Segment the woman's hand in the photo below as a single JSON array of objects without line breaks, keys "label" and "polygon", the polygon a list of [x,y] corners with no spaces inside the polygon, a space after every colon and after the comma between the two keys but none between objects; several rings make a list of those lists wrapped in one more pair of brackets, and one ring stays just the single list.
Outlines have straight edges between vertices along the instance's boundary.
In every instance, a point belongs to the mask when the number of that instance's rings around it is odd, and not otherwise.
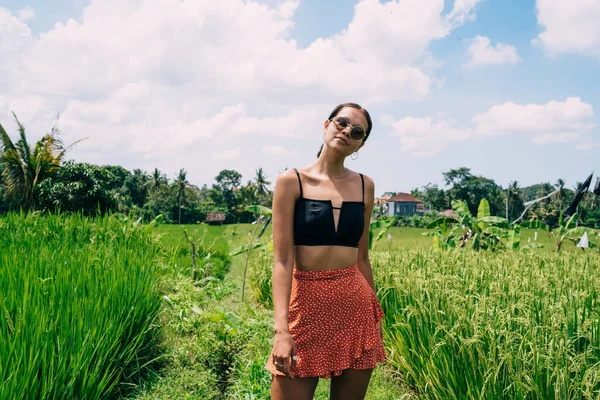
[{"label": "woman's hand", "polygon": [[288,330],[287,332],[280,332],[275,334],[273,349],[271,354],[273,363],[278,371],[293,379],[294,375],[292,371],[296,366],[296,356],[295,345],[291,334]]}]

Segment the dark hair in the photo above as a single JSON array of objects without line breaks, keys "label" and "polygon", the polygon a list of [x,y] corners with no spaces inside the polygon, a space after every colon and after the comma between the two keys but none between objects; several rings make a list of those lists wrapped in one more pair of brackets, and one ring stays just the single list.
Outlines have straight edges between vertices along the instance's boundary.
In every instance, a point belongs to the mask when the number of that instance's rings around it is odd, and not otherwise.
[{"label": "dark hair", "polygon": [[[367,110],[355,103],[349,102],[347,103],[343,103],[334,108],[334,109],[330,114],[328,119],[331,120],[337,116],[337,115],[343,108],[348,107],[354,108],[358,110],[363,112],[368,124],[365,136],[363,139],[363,143],[367,140],[372,129],[372,121],[370,115]],[[323,148],[323,144],[322,144],[317,154],[317,159],[321,153]]]}]

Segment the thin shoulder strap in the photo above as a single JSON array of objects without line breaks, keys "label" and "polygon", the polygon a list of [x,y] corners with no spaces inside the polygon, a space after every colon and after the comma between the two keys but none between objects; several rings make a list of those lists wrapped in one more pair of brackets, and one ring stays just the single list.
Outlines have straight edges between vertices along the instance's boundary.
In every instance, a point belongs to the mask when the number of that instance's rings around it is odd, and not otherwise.
[{"label": "thin shoulder strap", "polygon": [[[303,197],[303,193],[301,180],[300,175],[297,169],[295,167],[294,170],[296,173],[298,178],[300,190],[300,195],[301,199]],[[364,193],[363,196],[364,198]]]},{"label": "thin shoulder strap", "polygon": [[362,173],[359,173],[360,177],[361,177],[362,185],[362,196],[363,200],[362,200],[364,204],[364,178]]}]

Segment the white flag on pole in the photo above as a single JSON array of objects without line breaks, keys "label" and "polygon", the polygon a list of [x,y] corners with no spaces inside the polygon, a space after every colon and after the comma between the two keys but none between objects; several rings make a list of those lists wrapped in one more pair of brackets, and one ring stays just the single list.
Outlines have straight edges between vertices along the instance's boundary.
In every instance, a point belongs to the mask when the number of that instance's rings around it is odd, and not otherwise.
[{"label": "white flag on pole", "polygon": [[577,245],[577,247],[584,248],[588,248],[589,246],[587,230],[582,237]]}]

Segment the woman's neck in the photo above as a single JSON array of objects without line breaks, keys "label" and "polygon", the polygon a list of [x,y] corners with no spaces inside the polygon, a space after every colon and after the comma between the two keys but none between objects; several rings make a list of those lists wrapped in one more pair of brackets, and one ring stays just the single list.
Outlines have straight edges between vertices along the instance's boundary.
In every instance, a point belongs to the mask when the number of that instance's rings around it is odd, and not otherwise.
[{"label": "woman's neck", "polygon": [[346,174],[346,169],[344,165],[345,157],[337,155],[334,152],[323,149],[322,153],[313,166],[319,175],[325,175],[332,179],[336,179],[343,178]]}]

